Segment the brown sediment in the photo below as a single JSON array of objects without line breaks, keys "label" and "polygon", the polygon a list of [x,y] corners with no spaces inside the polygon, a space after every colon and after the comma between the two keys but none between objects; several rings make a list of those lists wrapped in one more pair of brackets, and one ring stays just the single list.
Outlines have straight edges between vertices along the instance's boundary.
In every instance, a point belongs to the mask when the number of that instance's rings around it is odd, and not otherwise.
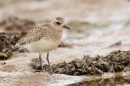
[{"label": "brown sediment", "polygon": [[[0,22],[0,29],[4,29],[6,33],[3,33],[5,32],[0,33],[0,60],[4,60],[10,58],[13,52],[14,51],[23,52],[28,50],[22,49],[15,49],[15,50],[11,48],[14,44],[15,45],[18,40],[22,37],[27,34],[28,30],[32,29],[36,26],[36,22],[35,22],[31,20],[25,19],[21,19],[17,17],[13,16],[9,17],[4,20]],[[13,32],[15,31],[16,33]]]},{"label": "brown sediment", "polygon": [[[27,34],[28,30],[33,29],[35,27],[36,23],[34,21],[23,19],[21,19],[17,17],[8,17],[8,18],[4,20],[1,22],[0,21],[0,26],[1,30],[2,28],[6,31],[8,32],[4,33],[6,32],[1,32],[0,35],[0,60],[4,60],[10,58],[13,52],[13,51],[24,52],[28,50],[22,49],[15,49],[15,50],[11,48],[12,46],[16,44],[17,41],[18,43],[18,40]],[[17,32],[19,33],[14,33],[13,31]]]},{"label": "brown sediment", "polygon": [[[114,51],[109,54],[108,55],[103,57],[104,56],[101,56],[97,55],[96,57],[84,56],[85,57],[81,60],[77,59],[67,63],[66,62],[58,63],[60,64],[55,64],[51,65],[52,68],[54,72],[59,74],[76,75],[101,75],[105,72],[114,72],[129,71],[130,69],[130,51],[123,51],[117,50],[119,51]],[[41,70],[41,66],[38,63],[38,61],[33,61],[31,66],[36,70]],[[49,71],[49,67],[48,65],[45,65],[43,66],[44,70],[45,70],[49,72],[50,70]]]},{"label": "brown sediment", "polygon": [[122,45],[121,41],[119,41],[115,43],[109,46],[109,47],[113,47],[120,46]]},{"label": "brown sediment", "polygon": [[71,49],[72,46],[68,44],[66,44],[62,42],[61,42],[59,46],[57,47],[70,47]]},{"label": "brown sediment", "polygon": [[7,18],[1,22],[0,23],[0,27],[4,28],[5,31],[9,31],[14,32],[12,31],[18,32],[16,31],[27,33],[28,31],[28,30],[32,29],[36,26],[36,22],[35,22],[31,20],[25,19],[21,19],[17,17],[13,16]]},{"label": "brown sediment", "polygon": [[10,58],[13,52],[14,51],[18,50],[19,52],[23,51],[19,49],[14,50],[13,48],[12,50],[12,46],[16,44],[15,43],[24,35],[17,33],[0,33],[0,60],[5,60],[9,58]]}]

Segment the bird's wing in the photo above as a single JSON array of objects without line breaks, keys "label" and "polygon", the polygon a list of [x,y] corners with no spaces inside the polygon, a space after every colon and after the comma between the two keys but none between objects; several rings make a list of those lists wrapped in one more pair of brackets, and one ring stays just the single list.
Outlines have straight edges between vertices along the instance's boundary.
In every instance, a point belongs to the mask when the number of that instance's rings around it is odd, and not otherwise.
[{"label": "bird's wing", "polygon": [[42,25],[38,27],[37,27],[29,32],[28,34],[19,40],[16,44],[16,46],[19,45],[23,45],[33,42],[35,42],[41,39],[42,37],[43,39],[44,34],[45,36],[48,30],[49,30],[48,25],[47,23],[46,25]]}]

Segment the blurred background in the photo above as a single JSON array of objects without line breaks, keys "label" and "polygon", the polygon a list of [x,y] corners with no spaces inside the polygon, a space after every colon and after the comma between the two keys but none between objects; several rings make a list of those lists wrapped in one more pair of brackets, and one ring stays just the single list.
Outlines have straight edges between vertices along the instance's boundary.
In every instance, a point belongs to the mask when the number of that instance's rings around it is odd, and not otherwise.
[{"label": "blurred background", "polygon": [[[130,1],[128,0],[79,0],[81,1],[77,0],[0,0],[0,29],[1,27],[0,31],[6,31],[6,30],[10,31],[10,28],[12,32],[13,31],[19,30],[19,29],[26,32],[27,30],[42,24],[45,23],[49,22],[54,18],[58,16],[64,17],[68,26],[71,28],[71,31],[69,31],[69,35],[66,31],[63,38],[71,38],[71,43],[76,42],[76,43],[80,42],[84,44],[84,43],[93,41],[98,38],[97,37],[114,30],[118,30],[123,28],[130,23]],[[85,38],[84,42],[80,41],[73,41],[73,39],[82,39],[87,37],[90,37],[86,39]],[[70,42],[70,41],[66,41],[69,42]]]},{"label": "blurred background", "polygon": [[[108,47],[114,44],[115,43],[120,44],[121,41],[119,36],[117,35],[116,34],[116,39],[110,36],[114,35],[115,37],[115,32],[123,31],[120,29],[128,28],[130,23],[130,1],[128,0],[77,0],[0,0],[0,31],[3,32],[7,31],[16,32],[21,32],[21,31],[26,33],[31,29],[39,25],[50,22],[54,17],[60,16],[65,18],[67,25],[72,29],[69,31],[65,31],[63,38],[64,43],[71,45],[79,45],[86,46],[87,51],[89,51],[93,50],[93,47],[99,50],[103,47]],[[127,44],[125,45],[129,45],[129,41],[124,41],[122,42]],[[125,40],[124,37],[123,40]],[[103,40],[98,40],[101,39]]]},{"label": "blurred background", "polygon": [[[96,56],[97,54],[106,56],[109,53],[116,50],[129,50],[130,48],[130,0],[0,0],[0,32],[15,32],[22,33],[22,37],[26,34],[32,29],[42,24],[51,22],[55,17],[62,17],[65,19],[66,23],[71,29],[70,31],[66,30],[64,31],[63,40],[61,46],[63,46],[67,48],[59,49],[57,50],[59,57],[63,57],[61,61],[70,61],[76,58],[80,59],[85,55]],[[55,54],[56,51],[52,52],[57,61],[54,63],[60,62],[61,58],[56,57]],[[21,36],[19,38],[16,34],[15,39],[15,41],[14,41],[10,43],[15,44]],[[4,37],[2,40],[3,34],[0,34],[0,44],[1,43],[3,43]],[[0,51],[5,52],[5,50],[2,51],[3,47],[1,44],[0,45]],[[55,58],[54,60],[50,60],[52,61],[55,62]],[[11,39],[7,37],[7,38],[11,40]],[[6,45],[7,47],[8,41]],[[97,83],[96,81],[95,86]],[[21,64],[23,64],[22,61]],[[24,58],[19,58],[22,59]],[[29,60],[30,62],[30,57]],[[49,58],[52,59],[54,58]],[[8,63],[11,64],[13,63]]]},{"label": "blurred background", "polygon": [[[58,16],[64,17],[69,26],[72,28],[72,31],[76,31],[80,33],[81,32],[85,33],[89,32],[93,32],[93,28],[94,29],[98,30],[100,27],[100,30],[103,30],[104,28],[113,29],[119,29],[123,28],[124,25],[129,22],[130,16],[130,8],[129,10],[130,5],[130,1],[128,0],[86,0],[63,0],[0,0],[0,21],[4,21],[3,20],[8,18],[9,17],[17,17],[21,19],[28,19],[32,21],[39,22],[51,21],[54,18]],[[83,35],[87,35],[89,34],[85,34]],[[83,36],[82,34],[81,38]],[[99,33],[101,34],[100,31]]]}]

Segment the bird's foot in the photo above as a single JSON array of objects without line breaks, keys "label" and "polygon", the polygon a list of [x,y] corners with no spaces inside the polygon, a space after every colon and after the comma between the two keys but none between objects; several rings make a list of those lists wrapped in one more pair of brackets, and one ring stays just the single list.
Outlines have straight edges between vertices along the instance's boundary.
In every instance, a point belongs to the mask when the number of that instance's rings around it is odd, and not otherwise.
[{"label": "bird's foot", "polygon": [[55,74],[53,70],[51,69],[53,68],[50,68],[50,72],[51,74]]},{"label": "bird's foot", "polygon": [[46,71],[42,69],[41,71],[44,72]]}]

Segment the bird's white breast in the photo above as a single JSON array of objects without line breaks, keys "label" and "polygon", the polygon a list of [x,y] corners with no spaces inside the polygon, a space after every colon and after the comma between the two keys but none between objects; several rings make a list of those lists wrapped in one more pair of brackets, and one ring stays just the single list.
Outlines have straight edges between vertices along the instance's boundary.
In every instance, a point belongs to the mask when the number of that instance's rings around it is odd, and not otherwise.
[{"label": "bird's white breast", "polygon": [[42,39],[36,42],[32,42],[23,46],[25,48],[31,52],[46,52],[56,49],[59,44],[60,44],[60,39],[59,41],[45,40]]}]

